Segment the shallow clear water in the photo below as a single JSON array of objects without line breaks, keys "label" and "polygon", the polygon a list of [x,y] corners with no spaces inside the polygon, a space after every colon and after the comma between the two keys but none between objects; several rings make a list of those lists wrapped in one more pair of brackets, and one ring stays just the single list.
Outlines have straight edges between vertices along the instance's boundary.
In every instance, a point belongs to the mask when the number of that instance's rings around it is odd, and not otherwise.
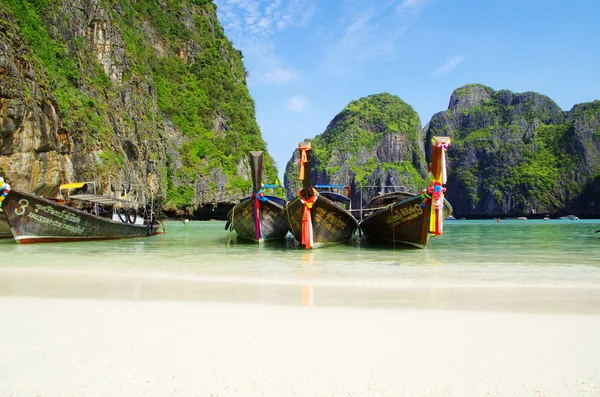
[{"label": "shallow clear water", "polygon": [[19,245],[10,240],[0,240],[0,267],[63,269],[124,273],[157,273],[176,276],[195,276],[233,278],[248,277],[285,281],[292,281],[306,276],[316,280],[372,282],[408,283],[412,280],[450,282],[506,282],[531,283],[577,281],[600,285],[600,233],[595,233],[600,227],[600,220],[556,221],[477,221],[446,221],[444,235],[432,238],[426,250],[377,246],[360,243],[357,238],[348,244],[309,250],[294,246],[292,238],[280,243],[252,244],[237,240],[235,233],[224,231],[224,222],[167,222],[167,234],[144,238],[108,241],[26,245]]}]

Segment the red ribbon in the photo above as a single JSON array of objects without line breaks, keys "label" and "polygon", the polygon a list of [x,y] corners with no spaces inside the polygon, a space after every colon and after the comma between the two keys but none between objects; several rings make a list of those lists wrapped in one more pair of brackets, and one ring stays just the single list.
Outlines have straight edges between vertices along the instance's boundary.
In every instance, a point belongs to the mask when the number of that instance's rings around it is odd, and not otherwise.
[{"label": "red ribbon", "polygon": [[299,192],[299,197],[301,201],[304,205],[303,217],[302,222],[302,237],[301,242],[307,249],[311,247],[312,221],[311,223],[311,209],[313,205],[316,201],[318,197],[318,193],[316,189],[312,188],[313,194],[309,199],[304,200],[300,193],[303,191],[301,189]]}]

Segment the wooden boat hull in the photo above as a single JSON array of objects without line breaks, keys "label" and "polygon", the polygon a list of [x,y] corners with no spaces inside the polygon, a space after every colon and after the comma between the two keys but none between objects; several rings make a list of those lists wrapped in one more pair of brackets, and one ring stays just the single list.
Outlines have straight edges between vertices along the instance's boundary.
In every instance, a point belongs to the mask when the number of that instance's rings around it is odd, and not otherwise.
[{"label": "wooden boat hull", "polygon": [[[353,235],[358,226],[358,222],[354,216],[347,210],[335,204],[323,196],[319,196],[312,206],[311,213],[311,217],[313,228],[313,232],[314,248],[329,245],[340,244],[348,241]],[[283,211],[283,218],[296,241],[302,242],[302,222],[304,211],[304,205],[298,197],[297,197],[287,203]]]},{"label": "wooden boat hull", "polygon": [[283,219],[282,214],[283,206],[271,200],[260,202],[259,214],[261,233],[262,237],[257,239],[254,220],[254,215],[253,198],[247,198],[239,203],[229,212],[227,217],[231,227],[237,234],[239,238],[256,242],[264,242],[282,239],[288,234],[288,228]]},{"label": "wooden boat hull", "polygon": [[15,240],[21,244],[34,243],[115,239],[148,236],[157,234],[161,228],[161,224],[147,225],[125,223],[94,215],[76,209],[35,195],[22,192],[13,189],[8,194],[3,203],[3,208]]},{"label": "wooden boat hull", "polygon": [[[389,205],[385,208],[376,211],[360,222],[360,227],[365,239],[411,246],[419,248],[425,248],[431,235],[429,232],[429,226],[431,207],[431,199],[422,197],[420,194],[398,202]],[[445,218],[451,215],[452,208],[444,198],[443,214]]]},{"label": "wooden boat hull", "polygon": [[5,238],[11,238],[13,237],[11,231],[10,232],[10,227],[2,209],[0,209],[0,239]]}]

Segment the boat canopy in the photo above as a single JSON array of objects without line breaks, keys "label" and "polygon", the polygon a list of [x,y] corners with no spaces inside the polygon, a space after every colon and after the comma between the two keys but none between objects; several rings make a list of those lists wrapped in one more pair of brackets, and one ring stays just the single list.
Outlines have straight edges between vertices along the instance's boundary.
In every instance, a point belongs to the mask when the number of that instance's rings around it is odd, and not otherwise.
[{"label": "boat canopy", "polygon": [[404,201],[409,199],[415,196],[417,194],[406,192],[393,192],[377,196],[370,200],[362,209],[377,209],[398,202]]},{"label": "boat canopy", "polygon": [[71,189],[80,188],[87,184],[93,185],[96,182],[75,182],[77,183],[72,183],[64,184],[60,185],[59,189],[61,190],[66,189]]},{"label": "boat canopy", "polygon": [[265,188],[269,188],[276,189],[274,188],[279,188],[282,186],[275,184],[263,184],[262,187]]},{"label": "boat canopy", "polygon": [[332,192],[319,192],[319,196],[320,195],[329,199],[336,202],[345,203],[347,204],[350,203],[350,198],[344,195]]},{"label": "boat canopy", "polygon": [[337,188],[342,189],[346,188],[346,185],[336,184],[317,184],[316,183],[315,188],[319,189],[322,188]]},{"label": "boat canopy", "polygon": [[135,202],[131,201],[114,197],[105,196],[101,195],[89,194],[77,194],[75,195],[70,195],[69,198],[71,199],[75,199],[92,202],[94,203],[111,205],[116,203],[133,204],[138,204]]}]

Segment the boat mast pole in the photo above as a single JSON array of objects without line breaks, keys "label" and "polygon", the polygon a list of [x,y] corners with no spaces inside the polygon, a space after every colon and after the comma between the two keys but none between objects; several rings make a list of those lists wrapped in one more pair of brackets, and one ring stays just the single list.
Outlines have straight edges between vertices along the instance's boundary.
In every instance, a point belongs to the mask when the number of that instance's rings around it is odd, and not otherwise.
[{"label": "boat mast pole", "polygon": [[298,144],[300,151],[300,159],[301,165],[300,178],[302,181],[304,191],[308,194],[307,190],[311,190],[313,186],[312,187],[311,170],[310,163],[312,151],[311,142],[302,142]]},{"label": "boat mast pole", "polygon": [[251,151],[250,153],[251,157],[250,162],[251,173],[253,186],[253,192],[258,193],[262,186],[262,180],[263,158],[263,151]]}]

